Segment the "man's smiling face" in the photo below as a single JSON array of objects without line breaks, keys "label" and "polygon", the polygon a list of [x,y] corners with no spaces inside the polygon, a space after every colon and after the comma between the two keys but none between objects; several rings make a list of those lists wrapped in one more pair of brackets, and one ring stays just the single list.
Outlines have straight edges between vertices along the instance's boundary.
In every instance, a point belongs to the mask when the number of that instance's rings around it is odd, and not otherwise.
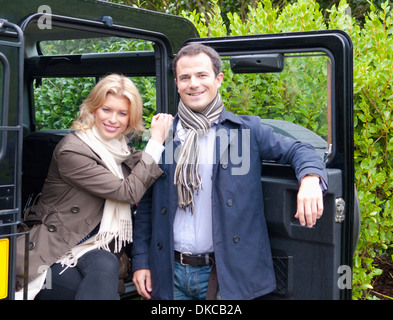
[{"label": "man's smiling face", "polygon": [[185,105],[195,112],[202,112],[215,97],[223,80],[223,74],[221,73],[217,75],[214,74],[212,63],[210,57],[204,53],[192,56],[184,56],[179,59],[177,63],[176,73],[177,75],[176,82],[179,94]]}]

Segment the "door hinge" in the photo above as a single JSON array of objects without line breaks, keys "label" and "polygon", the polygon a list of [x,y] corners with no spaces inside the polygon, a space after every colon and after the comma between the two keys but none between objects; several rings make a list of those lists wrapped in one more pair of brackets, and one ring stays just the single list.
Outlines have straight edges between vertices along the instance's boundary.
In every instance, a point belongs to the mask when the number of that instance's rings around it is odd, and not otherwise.
[{"label": "door hinge", "polygon": [[345,217],[345,202],[342,198],[338,198],[335,200],[336,204],[335,221],[335,222],[340,223],[344,221]]}]

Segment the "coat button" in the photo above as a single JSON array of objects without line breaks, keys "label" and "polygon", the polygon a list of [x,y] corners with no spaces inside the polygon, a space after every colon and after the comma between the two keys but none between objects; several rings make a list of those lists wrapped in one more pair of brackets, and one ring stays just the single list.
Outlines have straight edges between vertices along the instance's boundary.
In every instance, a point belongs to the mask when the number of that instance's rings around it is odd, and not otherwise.
[{"label": "coat button", "polygon": [[232,199],[228,199],[227,201],[227,205],[230,207],[232,207],[234,203],[234,200]]},{"label": "coat button", "polygon": [[228,164],[225,164],[225,163],[221,165],[221,168],[225,170],[228,168]]},{"label": "coat button", "polygon": [[166,178],[166,174],[164,171],[161,176],[161,178],[165,179]]},{"label": "coat button", "polygon": [[167,210],[164,206],[161,210],[161,213],[164,215],[167,211]]},{"label": "coat button", "polygon": [[162,245],[160,241],[157,245],[157,249],[160,250],[162,249]]},{"label": "coat button", "polygon": [[236,234],[233,238],[233,242],[236,243],[238,243],[240,241],[240,237],[237,235]]},{"label": "coat button", "polygon": [[78,206],[74,206],[71,208],[71,212],[75,214],[80,212],[80,208]]},{"label": "coat button", "polygon": [[50,225],[48,228],[49,233],[50,232],[54,232],[58,230],[57,229],[55,225]]},{"label": "coat button", "polygon": [[29,242],[29,250],[33,250],[34,249],[36,245],[35,242]]}]

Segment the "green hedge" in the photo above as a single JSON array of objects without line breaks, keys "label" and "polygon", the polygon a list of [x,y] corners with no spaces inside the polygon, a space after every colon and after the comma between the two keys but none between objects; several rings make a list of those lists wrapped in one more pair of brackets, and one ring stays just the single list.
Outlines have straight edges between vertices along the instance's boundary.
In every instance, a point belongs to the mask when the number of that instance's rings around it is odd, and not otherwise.
[{"label": "green hedge", "polygon": [[[334,29],[342,29],[351,36],[354,46],[354,101],[355,181],[361,208],[361,231],[359,243],[353,260],[353,299],[374,299],[372,284],[375,276],[381,274],[382,270],[378,269],[375,262],[376,255],[391,254],[393,245],[393,216],[391,194],[393,190],[393,135],[393,31],[392,10],[388,1],[382,5],[382,11],[377,11],[372,4],[362,26],[351,17],[349,7],[346,1],[342,1],[329,11],[326,20],[315,0],[300,0],[279,10],[272,6],[271,0],[261,0],[256,8],[249,8],[248,18],[243,22],[236,13],[227,14],[230,24],[228,28],[223,22],[220,9],[217,3],[207,17],[196,12],[188,13],[183,12],[183,16],[189,18],[196,26],[202,37],[208,37],[317,30]],[[243,88],[248,85],[243,83]]]}]

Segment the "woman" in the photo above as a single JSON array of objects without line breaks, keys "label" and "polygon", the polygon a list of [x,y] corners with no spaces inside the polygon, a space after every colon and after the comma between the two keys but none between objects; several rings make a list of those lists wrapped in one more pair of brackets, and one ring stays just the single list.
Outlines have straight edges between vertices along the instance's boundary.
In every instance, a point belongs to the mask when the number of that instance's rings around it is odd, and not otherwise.
[{"label": "woman", "polygon": [[[172,115],[160,114],[154,116],[151,125],[151,137],[144,152],[128,148],[125,134],[139,134],[144,128],[142,122],[142,100],[138,91],[133,82],[124,76],[114,74],[105,77],[94,88],[80,108],[80,115],[73,124],[75,132],[67,135],[61,140],[54,151],[47,178],[38,202],[32,207],[26,219],[40,221],[30,231],[29,274],[29,298],[44,299],[119,299],[118,290],[119,267],[118,260],[111,251],[118,252],[128,243],[132,242],[132,225],[130,204],[137,204],[145,192],[163,172],[157,164],[163,150],[163,143],[173,120]],[[17,275],[22,275],[23,263],[18,263]],[[43,288],[46,273],[47,281]]]}]

